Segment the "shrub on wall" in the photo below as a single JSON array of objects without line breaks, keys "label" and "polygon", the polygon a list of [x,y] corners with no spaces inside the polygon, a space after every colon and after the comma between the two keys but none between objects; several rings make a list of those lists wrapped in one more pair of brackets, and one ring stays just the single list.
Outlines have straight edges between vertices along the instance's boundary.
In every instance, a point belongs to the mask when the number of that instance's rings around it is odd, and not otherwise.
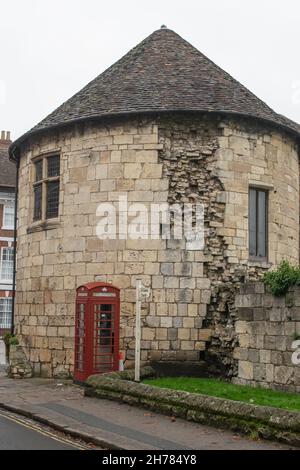
[{"label": "shrub on wall", "polygon": [[277,296],[285,295],[291,286],[300,285],[300,267],[291,265],[286,261],[282,261],[279,266],[276,270],[265,273],[263,280],[266,285],[270,287],[272,293]]}]

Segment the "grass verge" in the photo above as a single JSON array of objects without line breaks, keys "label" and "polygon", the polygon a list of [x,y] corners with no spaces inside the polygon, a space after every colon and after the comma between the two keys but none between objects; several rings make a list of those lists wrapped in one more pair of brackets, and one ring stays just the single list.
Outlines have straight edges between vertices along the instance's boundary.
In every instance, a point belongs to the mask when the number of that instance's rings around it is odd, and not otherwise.
[{"label": "grass verge", "polygon": [[238,385],[218,379],[212,378],[175,377],[164,377],[166,378],[148,379],[143,380],[143,383],[163,388],[178,390],[217,397],[259,405],[268,406],[296,411],[300,411],[300,394],[276,391],[268,389]]}]

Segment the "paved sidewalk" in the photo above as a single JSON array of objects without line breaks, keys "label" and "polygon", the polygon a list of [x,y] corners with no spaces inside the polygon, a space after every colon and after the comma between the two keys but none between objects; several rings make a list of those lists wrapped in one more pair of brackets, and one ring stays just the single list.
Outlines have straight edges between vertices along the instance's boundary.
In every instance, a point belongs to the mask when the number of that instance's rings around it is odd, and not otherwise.
[{"label": "paved sidewalk", "polygon": [[219,430],[206,426],[178,419],[174,421],[169,417],[161,415],[142,409],[106,400],[84,397],[82,388],[74,385],[70,382],[62,382],[58,380],[42,379],[18,380],[8,379],[4,374],[0,372],[0,406],[28,416],[78,437],[82,437],[107,449],[115,448],[133,450],[141,449],[148,450],[234,449],[261,450],[287,449],[288,447],[280,444],[261,441],[253,441],[240,437],[229,431]]}]

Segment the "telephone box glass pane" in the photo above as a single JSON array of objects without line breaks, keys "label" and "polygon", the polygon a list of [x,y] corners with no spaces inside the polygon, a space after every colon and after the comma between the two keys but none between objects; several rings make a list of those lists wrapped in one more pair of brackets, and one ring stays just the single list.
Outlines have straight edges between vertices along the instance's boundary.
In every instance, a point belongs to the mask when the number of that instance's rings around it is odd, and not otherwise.
[{"label": "telephone box glass pane", "polygon": [[95,308],[94,341],[94,367],[97,372],[107,372],[113,370],[114,358],[114,328],[115,306],[108,304],[97,304],[93,307]]},{"label": "telephone box glass pane", "polygon": [[77,307],[76,331],[76,363],[75,365],[77,370],[84,371],[84,363],[85,347],[84,343],[85,335],[85,304],[78,304]]}]

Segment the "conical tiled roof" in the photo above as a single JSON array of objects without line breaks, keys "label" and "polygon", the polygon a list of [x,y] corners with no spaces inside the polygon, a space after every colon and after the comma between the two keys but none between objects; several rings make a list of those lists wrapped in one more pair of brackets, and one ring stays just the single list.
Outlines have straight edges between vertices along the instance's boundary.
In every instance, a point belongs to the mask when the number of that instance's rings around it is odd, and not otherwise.
[{"label": "conical tiled roof", "polygon": [[261,100],[177,34],[171,30],[163,28],[154,32],[117,62],[53,112],[19,140],[33,133],[46,129],[63,125],[67,123],[93,118],[132,113],[139,113],[173,111],[190,111],[228,113],[249,116],[271,122],[300,135],[300,125],[276,113]]}]

